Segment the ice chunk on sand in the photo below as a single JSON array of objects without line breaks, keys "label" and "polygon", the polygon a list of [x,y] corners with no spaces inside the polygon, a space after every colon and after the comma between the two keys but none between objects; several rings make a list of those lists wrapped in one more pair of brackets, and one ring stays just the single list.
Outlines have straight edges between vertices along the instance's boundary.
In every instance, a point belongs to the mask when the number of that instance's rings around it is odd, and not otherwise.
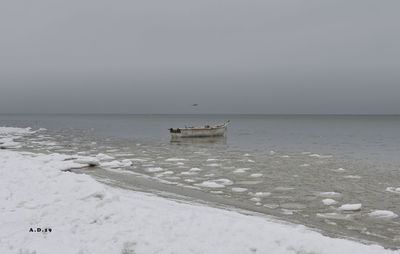
[{"label": "ice chunk on sand", "polygon": [[391,211],[385,210],[377,210],[370,213],[369,212],[369,216],[377,218],[390,219],[399,217],[398,216],[398,215]]},{"label": "ice chunk on sand", "polygon": [[269,153],[270,155],[274,155],[276,152],[271,150]]},{"label": "ice chunk on sand", "polygon": [[338,208],[339,210],[346,211],[357,211],[361,210],[362,205],[361,203],[357,203],[355,204],[344,204]]},{"label": "ice chunk on sand", "polygon": [[217,183],[213,181],[205,181],[199,184],[196,184],[197,186],[211,188],[222,188],[226,187],[222,184]]},{"label": "ice chunk on sand", "polygon": [[246,188],[234,187],[233,189],[232,187],[232,192],[238,192],[238,193],[247,191],[247,189]]},{"label": "ice chunk on sand", "polygon": [[337,201],[333,199],[328,199],[330,198],[326,199],[323,199],[322,201],[324,205],[328,205],[329,206],[337,203]]}]

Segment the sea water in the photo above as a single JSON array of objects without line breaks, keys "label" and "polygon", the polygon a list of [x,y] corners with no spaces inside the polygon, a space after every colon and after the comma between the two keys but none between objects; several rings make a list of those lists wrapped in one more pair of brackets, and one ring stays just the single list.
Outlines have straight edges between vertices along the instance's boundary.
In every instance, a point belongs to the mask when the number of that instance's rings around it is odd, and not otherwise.
[{"label": "sea water", "polygon": [[[114,186],[155,193],[169,198],[188,200],[225,208],[266,214],[289,221],[306,225],[331,236],[357,239],[361,241],[375,242],[387,247],[400,248],[400,147],[400,116],[363,116],[215,115],[0,115],[0,126],[43,128],[48,130],[20,138],[24,146],[18,150],[46,153],[60,153],[97,158],[101,162],[100,166],[81,169],[74,172],[90,174],[98,180]],[[178,142],[171,142],[168,131],[170,127],[196,126],[221,123],[226,120],[232,120],[225,138],[185,139]]]}]

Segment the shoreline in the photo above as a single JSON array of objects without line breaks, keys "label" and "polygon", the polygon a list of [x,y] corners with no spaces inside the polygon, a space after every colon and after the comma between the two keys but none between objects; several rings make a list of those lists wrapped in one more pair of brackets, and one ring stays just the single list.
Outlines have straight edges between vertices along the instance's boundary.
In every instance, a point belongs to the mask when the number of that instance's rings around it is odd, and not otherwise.
[{"label": "shoreline", "polygon": [[[0,185],[1,201],[0,206],[3,229],[0,235],[0,253],[7,253],[97,253],[258,253],[352,253],[356,251],[364,253],[400,253],[375,245],[369,245],[345,239],[330,238],[301,225],[290,224],[270,218],[243,214],[202,205],[179,202],[140,192],[113,188],[98,182],[88,175],[64,172],[69,169],[88,166],[88,164],[78,163],[70,155],[56,154],[40,154],[14,151],[6,149],[0,151]],[[23,145],[12,140],[33,130],[27,129],[0,127],[0,142],[5,140],[13,145]],[[29,232],[29,228],[51,228],[53,232]]]}]

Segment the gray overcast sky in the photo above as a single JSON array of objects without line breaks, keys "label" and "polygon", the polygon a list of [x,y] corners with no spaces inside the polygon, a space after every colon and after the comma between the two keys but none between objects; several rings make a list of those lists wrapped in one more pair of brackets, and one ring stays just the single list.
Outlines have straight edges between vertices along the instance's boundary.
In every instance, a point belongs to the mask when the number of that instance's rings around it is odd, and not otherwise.
[{"label": "gray overcast sky", "polygon": [[[181,0],[112,0],[47,0],[2,0],[0,6],[0,113],[293,113],[377,113],[400,114],[400,0],[336,0],[332,1],[310,0],[306,1],[296,0]],[[200,104],[195,110],[190,106],[194,103]]]}]

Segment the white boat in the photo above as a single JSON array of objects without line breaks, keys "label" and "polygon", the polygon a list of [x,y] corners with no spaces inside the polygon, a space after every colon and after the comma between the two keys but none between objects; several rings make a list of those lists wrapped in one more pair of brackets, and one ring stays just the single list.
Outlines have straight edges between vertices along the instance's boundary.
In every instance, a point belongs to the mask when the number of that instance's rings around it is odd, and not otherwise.
[{"label": "white boat", "polygon": [[196,127],[174,128],[170,128],[169,130],[172,138],[176,139],[177,138],[183,138],[204,137],[211,137],[224,136],[226,132],[228,124],[231,122],[229,121],[219,125],[213,126],[206,125],[203,127]]}]

